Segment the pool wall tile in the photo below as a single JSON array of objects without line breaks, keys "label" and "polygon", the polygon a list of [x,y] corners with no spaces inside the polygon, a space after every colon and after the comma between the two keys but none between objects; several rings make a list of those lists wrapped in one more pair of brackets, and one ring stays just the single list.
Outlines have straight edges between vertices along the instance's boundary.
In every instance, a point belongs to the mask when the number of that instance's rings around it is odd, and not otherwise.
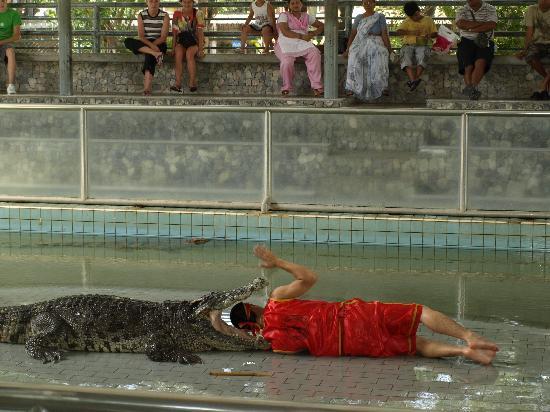
[{"label": "pool wall tile", "polygon": [[489,250],[517,249],[531,251],[550,250],[550,220],[542,219],[445,217],[441,216],[350,215],[346,214],[322,215],[315,213],[277,213],[261,214],[257,212],[175,209],[177,210],[131,209],[121,207],[47,206],[9,205],[0,206],[0,231],[76,234],[83,235],[89,234],[113,236],[164,237],[171,239],[198,237],[239,240],[297,242],[316,242],[320,244],[363,245],[367,244],[456,248],[483,248]]}]

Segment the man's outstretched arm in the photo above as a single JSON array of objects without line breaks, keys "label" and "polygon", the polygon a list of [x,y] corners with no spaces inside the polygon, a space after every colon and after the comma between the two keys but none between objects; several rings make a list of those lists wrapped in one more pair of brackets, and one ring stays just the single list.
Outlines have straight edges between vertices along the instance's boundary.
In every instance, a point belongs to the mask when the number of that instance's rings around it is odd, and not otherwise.
[{"label": "man's outstretched arm", "polygon": [[255,246],[254,253],[262,262],[261,266],[265,268],[280,268],[291,274],[296,280],[286,285],[280,286],[274,289],[270,294],[270,298],[277,299],[291,299],[300,297],[310,289],[316,282],[318,278],[316,273],[304,266],[287,261],[276,256],[273,252],[262,246]]}]

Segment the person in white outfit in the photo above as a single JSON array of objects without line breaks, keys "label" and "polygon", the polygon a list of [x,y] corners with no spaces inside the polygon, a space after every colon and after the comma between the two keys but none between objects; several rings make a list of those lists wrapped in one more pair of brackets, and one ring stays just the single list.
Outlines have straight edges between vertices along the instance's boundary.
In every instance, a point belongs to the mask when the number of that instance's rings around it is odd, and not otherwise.
[{"label": "person in white outfit", "polygon": [[264,50],[264,54],[268,54],[271,47],[273,39],[277,37],[277,31],[275,21],[275,15],[273,6],[265,0],[256,0],[251,3],[249,10],[249,14],[245,22],[241,27],[241,42],[239,52],[244,53],[247,43],[248,35],[253,34],[257,35],[261,34],[263,40]]}]

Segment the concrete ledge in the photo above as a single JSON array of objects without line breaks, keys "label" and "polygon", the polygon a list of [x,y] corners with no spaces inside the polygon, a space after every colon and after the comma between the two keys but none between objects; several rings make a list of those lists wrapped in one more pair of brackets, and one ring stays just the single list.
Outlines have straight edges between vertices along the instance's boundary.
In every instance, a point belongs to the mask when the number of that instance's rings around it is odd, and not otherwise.
[{"label": "concrete ledge", "polygon": [[464,100],[434,99],[428,99],[426,103],[427,108],[431,109],[448,110],[496,110],[527,111],[550,112],[550,101],[518,100],[480,100],[476,101]]},{"label": "concrete ledge", "polygon": [[184,95],[156,94],[151,96],[133,95],[107,95],[103,94],[62,96],[47,94],[18,94],[12,96],[0,95],[0,104],[63,104],[86,105],[130,105],[153,106],[234,106],[259,107],[303,107],[326,108],[336,108],[345,106],[348,100],[343,98],[331,99],[300,97],[287,98],[271,96],[223,96],[201,95]]}]

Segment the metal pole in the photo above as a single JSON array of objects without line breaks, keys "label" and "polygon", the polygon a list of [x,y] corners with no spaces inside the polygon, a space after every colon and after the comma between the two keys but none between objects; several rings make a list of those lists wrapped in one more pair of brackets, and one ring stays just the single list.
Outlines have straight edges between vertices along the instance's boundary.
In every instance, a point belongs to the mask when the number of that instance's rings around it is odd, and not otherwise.
[{"label": "metal pole", "polygon": [[100,32],[99,34],[101,27],[101,21],[100,8],[98,4],[93,5],[93,30],[94,34],[93,51],[95,53],[100,53],[101,49]]},{"label": "metal pole", "polygon": [[468,135],[468,116],[465,112],[461,117],[460,151],[460,164],[459,187],[459,209],[460,213],[465,212],[467,205],[467,167]]},{"label": "metal pole", "polygon": [[261,212],[265,213],[269,211],[271,207],[272,187],[272,175],[271,142],[271,113],[268,109],[265,113],[264,122],[264,169],[263,174],[264,178],[263,185],[264,190],[262,203],[261,204]]},{"label": "metal pole", "polygon": [[324,31],[325,35],[324,50],[324,97],[327,98],[333,99],[338,97],[338,66],[337,61],[338,45],[337,26],[338,13],[337,0],[325,0],[325,24]]},{"label": "metal pole", "polygon": [[345,7],[345,36],[349,38],[351,31],[353,21],[353,6],[349,4],[348,3]]},{"label": "metal pole", "polygon": [[80,186],[81,192],[80,197],[81,201],[86,201],[88,198],[88,173],[87,138],[87,113],[85,109],[81,107],[80,116],[80,149],[81,167]]},{"label": "metal pole", "polygon": [[466,299],[465,292],[466,294],[465,287],[465,282],[464,275],[460,274],[458,279],[457,308],[457,319],[458,321],[462,321],[464,320],[465,312],[465,303]]},{"label": "metal pole", "polygon": [[72,36],[71,13],[71,0],[58,0],[57,12],[59,41],[59,93],[63,96],[68,96],[72,95]]}]

